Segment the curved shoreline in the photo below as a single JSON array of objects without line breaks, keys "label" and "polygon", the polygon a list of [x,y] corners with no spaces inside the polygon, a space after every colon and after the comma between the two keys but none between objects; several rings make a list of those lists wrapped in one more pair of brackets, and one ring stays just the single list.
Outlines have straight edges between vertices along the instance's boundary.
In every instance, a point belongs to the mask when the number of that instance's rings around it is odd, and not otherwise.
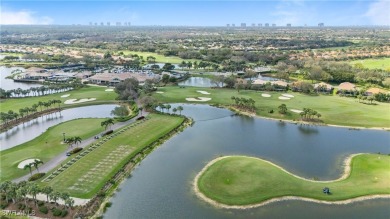
[{"label": "curved shoreline", "polygon": [[[210,198],[206,196],[199,190],[198,183],[200,177],[210,166],[219,161],[226,158],[238,156],[224,156],[214,159],[207,164],[195,177],[193,181],[193,190],[197,197],[217,208],[234,209],[249,209],[264,206],[276,202],[291,200],[303,201],[317,203],[321,204],[336,205],[348,204],[361,201],[384,198],[390,198],[390,194],[377,195],[368,195],[344,200],[336,201],[328,201],[309,198],[297,196],[285,196],[273,198],[255,204],[243,205],[229,205],[221,203]],[[257,159],[272,165],[276,167],[286,173],[294,177],[307,181],[319,183],[323,183],[334,182],[346,179],[350,175],[351,169],[351,162],[353,157],[363,154],[361,153],[357,154],[353,154],[349,156],[345,159],[343,163],[344,167],[344,172],[339,178],[332,180],[323,181],[319,181],[313,180],[298,176],[294,174],[289,172],[283,168],[269,161],[259,158],[247,156],[239,156],[253,159]]]},{"label": "curved shoreline", "polygon": [[354,130],[375,130],[386,131],[390,131],[390,127],[371,127],[351,126],[347,126],[331,124],[323,123],[313,123],[301,121],[297,121],[284,119],[280,119],[269,117],[262,116],[252,113],[244,112],[237,109],[233,107],[229,106],[222,106],[225,108],[231,110],[240,114],[252,117],[258,117],[256,118],[266,119],[270,120],[287,122],[293,124],[311,125],[315,126],[332,127],[342,128],[346,128]]}]

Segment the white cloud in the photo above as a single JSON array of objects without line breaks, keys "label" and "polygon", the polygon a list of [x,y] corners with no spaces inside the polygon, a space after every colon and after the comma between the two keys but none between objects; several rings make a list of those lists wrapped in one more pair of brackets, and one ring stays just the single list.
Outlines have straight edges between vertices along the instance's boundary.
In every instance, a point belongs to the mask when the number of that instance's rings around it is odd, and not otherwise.
[{"label": "white cloud", "polygon": [[0,24],[3,25],[23,24],[30,25],[34,24],[43,25],[51,24],[53,23],[53,19],[47,16],[39,16],[34,12],[33,12],[26,10],[16,11],[12,11],[2,8],[0,11]]},{"label": "white cloud", "polygon": [[390,25],[390,1],[386,0],[380,0],[370,4],[369,7],[368,11],[364,15],[370,19],[372,24],[377,25]]}]

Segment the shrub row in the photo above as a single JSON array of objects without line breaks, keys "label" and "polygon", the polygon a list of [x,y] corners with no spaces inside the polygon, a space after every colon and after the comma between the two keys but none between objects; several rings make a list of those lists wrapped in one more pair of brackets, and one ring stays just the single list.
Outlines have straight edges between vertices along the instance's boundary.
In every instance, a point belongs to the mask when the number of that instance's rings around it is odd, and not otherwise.
[{"label": "shrub row", "polygon": [[81,151],[83,149],[79,147],[76,147],[78,148],[74,148],[71,152],[70,150],[70,154],[75,154]]},{"label": "shrub row", "polygon": [[44,173],[37,173],[29,177],[28,181],[34,181],[41,178],[46,174]]}]

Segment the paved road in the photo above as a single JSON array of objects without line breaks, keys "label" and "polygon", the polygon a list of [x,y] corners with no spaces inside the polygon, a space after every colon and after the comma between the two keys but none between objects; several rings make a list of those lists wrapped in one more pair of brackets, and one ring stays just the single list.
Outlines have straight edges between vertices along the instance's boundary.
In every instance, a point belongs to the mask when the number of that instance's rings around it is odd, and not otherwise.
[{"label": "paved road", "polygon": [[[66,152],[64,152],[55,157],[49,161],[45,163],[39,167],[40,172],[48,172],[59,165],[59,164],[69,157],[66,156]],[[132,123],[141,115],[138,115],[132,119],[128,120],[129,121],[115,123],[111,128],[114,131]],[[99,139],[95,139],[94,136],[92,137],[84,140],[76,147],[80,147],[83,148],[87,146],[96,141],[99,141]],[[27,181],[30,176],[30,174],[28,174],[24,176],[13,180],[13,182]],[[147,116],[149,112],[143,112],[142,116]],[[31,172],[34,173],[32,174],[37,173],[37,169]]]}]

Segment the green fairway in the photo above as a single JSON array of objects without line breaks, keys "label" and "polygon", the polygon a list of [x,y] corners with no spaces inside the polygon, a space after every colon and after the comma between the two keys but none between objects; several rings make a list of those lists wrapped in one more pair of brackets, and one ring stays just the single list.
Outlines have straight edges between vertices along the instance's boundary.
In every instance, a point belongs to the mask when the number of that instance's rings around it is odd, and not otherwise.
[{"label": "green fairway", "polygon": [[107,141],[102,140],[100,145],[92,150],[87,154],[76,161],[66,169],[48,182],[43,182],[43,184],[48,184],[58,191],[69,192],[72,196],[84,198],[90,198],[124,165],[129,158],[134,156],[144,148],[165,135],[177,127],[183,122],[184,118],[158,114],[148,115],[149,119],[142,122],[134,126],[130,124],[130,128],[123,129],[123,132],[116,132],[112,136],[109,136]]},{"label": "green fairway", "polygon": [[[370,154],[362,154],[356,156],[352,159],[350,175],[345,179],[337,181],[322,182],[320,181],[316,182],[299,178],[293,175],[273,164],[258,158],[237,156],[225,157],[212,164],[200,175],[197,185],[201,193],[211,199],[223,204],[230,205],[245,205],[258,204],[269,199],[287,196],[305,197],[310,198],[329,201],[344,200],[367,195],[380,194],[390,194],[390,156],[386,155]],[[324,194],[322,190],[325,187],[330,188],[331,194]]]},{"label": "green fairway", "polygon": [[[281,100],[277,98],[283,93],[277,92],[259,92],[251,90],[242,90],[239,92],[233,89],[217,89],[193,87],[180,88],[176,86],[174,87],[163,87],[158,89],[163,94],[155,93],[152,95],[159,100],[166,103],[195,103],[229,105],[233,103],[231,96],[247,98],[251,98],[256,101],[257,115],[271,118],[292,120],[300,119],[299,113],[292,112],[291,109],[301,110],[304,108],[310,108],[315,110],[322,115],[320,119],[327,124],[361,127],[381,127],[390,128],[390,104],[386,103],[377,103],[377,105],[370,105],[358,103],[357,99],[337,96],[311,96],[295,92],[287,93],[295,96],[289,100]],[[191,102],[186,100],[187,97],[202,97],[213,98],[209,101],[205,102]],[[283,103],[287,105],[288,112],[285,116],[278,113],[278,107]],[[211,95],[204,95],[196,91],[208,91]],[[271,97],[267,98],[260,95],[263,93],[271,94]],[[268,113],[271,109],[275,113]]]},{"label": "green fairway", "polygon": [[78,119],[59,124],[48,129],[45,133],[30,141],[6,150],[2,151],[0,155],[1,165],[1,181],[14,179],[20,177],[29,173],[29,170],[25,170],[17,168],[18,164],[22,161],[29,159],[37,158],[44,162],[51,160],[54,157],[66,151],[69,145],[65,144],[61,144],[63,137],[63,132],[66,132],[66,136],[71,137],[78,136],[84,139],[91,137],[103,131],[105,129],[99,125],[104,119]]},{"label": "green fairway", "polygon": [[191,62],[198,61],[199,63],[199,60],[191,59],[183,59],[179,57],[175,56],[166,56],[151,52],[142,52],[136,51],[122,50],[117,52],[122,52],[126,55],[133,54],[133,55],[136,54],[139,56],[143,56],[143,59],[146,60],[148,56],[152,56],[156,58],[156,63],[165,63],[178,64],[184,61],[188,62],[189,61],[193,61]]},{"label": "green fairway", "polygon": [[362,64],[364,68],[373,69],[381,69],[386,70],[390,69],[390,58],[382,58],[380,59],[366,59],[353,61],[349,62],[353,65],[357,64],[355,63],[360,63]]},{"label": "green fairway", "polygon": [[[30,107],[34,104],[36,104],[40,101],[44,102],[45,101],[56,99],[60,99],[63,102],[60,107],[69,107],[89,105],[101,103],[106,103],[112,101],[114,101],[117,96],[116,92],[110,92],[104,91],[108,88],[104,87],[92,86],[87,87],[76,90],[71,90],[73,91],[59,93],[36,97],[18,98],[3,100],[1,100],[1,107],[0,112],[7,112],[11,110],[18,112],[19,109],[26,107]],[[84,98],[96,98],[96,100],[88,102],[72,104],[64,104],[65,101],[69,99],[81,99]],[[70,94],[71,95],[65,98],[61,98],[61,96],[66,94]]]}]

